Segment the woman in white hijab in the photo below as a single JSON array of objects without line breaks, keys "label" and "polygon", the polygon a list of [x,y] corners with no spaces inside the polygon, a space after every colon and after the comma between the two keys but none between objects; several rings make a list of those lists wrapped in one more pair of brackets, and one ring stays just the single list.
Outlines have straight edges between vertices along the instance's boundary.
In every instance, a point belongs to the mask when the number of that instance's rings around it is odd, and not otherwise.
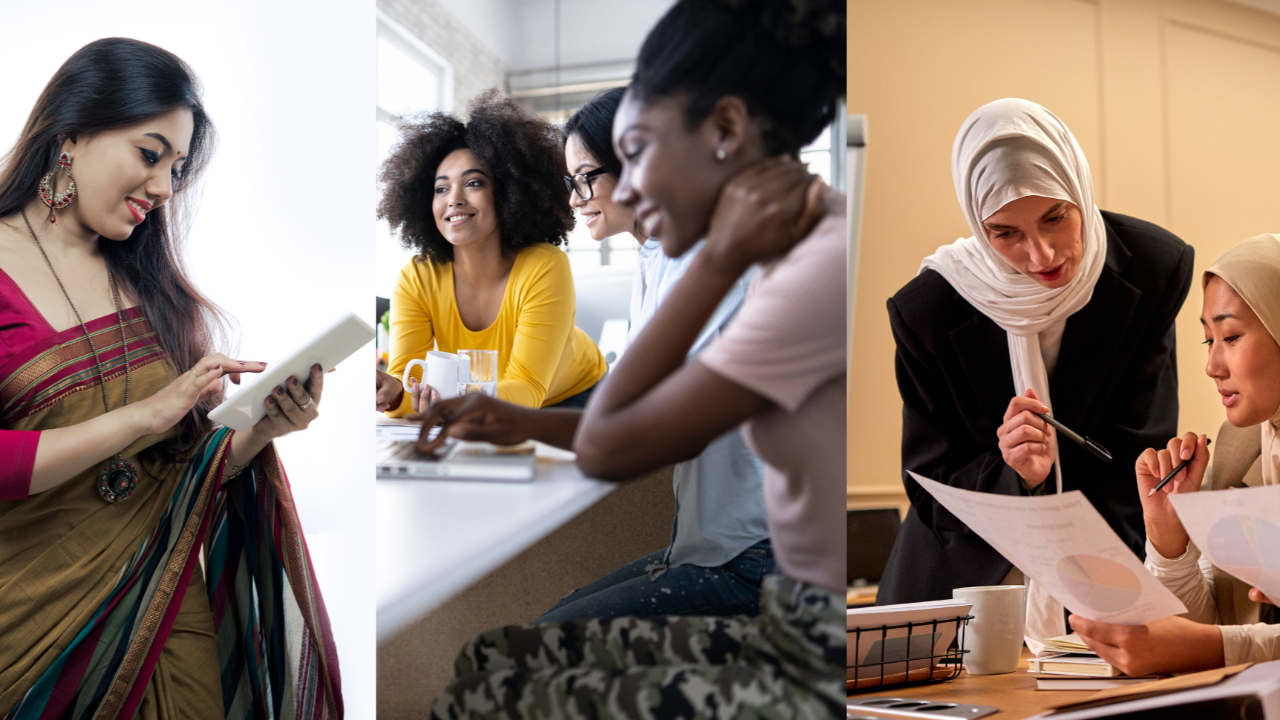
[{"label": "woman in white hijab", "polygon": [[[953,146],[952,169],[957,195],[973,236],[957,240],[924,259],[918,275],[887,303],[896,343],[896,372],[903,403],[903,468],[964,489],[1015,495],[1080,489],[1135,552],[1142,551],[1144,538],[1140,502],[1127,469],[1142,450],[1176,433],[1177,403],[1174,320],[1190,287],[1194,251],[1179,239],[1153,224],[1097,209],[1088,162],[1067,127],[1049,111],[1030,101],[1004,98],[980,108],[964,122]],[[879,587],[880,604],[950,598],[952,588],[1022,581],[1011,564],[905,476],[912,504]],[[1027,638],[1031,641],[1066,633],[1063,608],[1033,585],[1029,589]],[[1046,412],[1107,448],[1116,461],[1105,464],[1069,441],[1063,443],[1037,414]]]},{"label": "woman in white hijab", "polygon": [[[1136,464],[1137,488],[1142,499],[1147,535],[1146,567],[1183,601],[1190,612],[1141,626],[1110,625],[1072,615],[1071,625],[1099,655],[1129,675],[1184,672],[1249,662],[1263,662],[1280,658],[1280,616],[1262,593],[1210,564],[1191,541],[1169,502],[1169,494],[1198,491],[1210,458],[1205,435],[1187,434],[1169,441],[1165,450],[1146,449]],[[1201,317],[1208,353],[1206,372],[1215,381],[1228,417],[1217,437],[1211,489],[1280,484],[1280,343],[1280,236],[1265,233],[1235,246],[1203,274],[1204,302]],[[1190,459],[1189,468],[1149,499],[1146,495],[1179,459]]]}]

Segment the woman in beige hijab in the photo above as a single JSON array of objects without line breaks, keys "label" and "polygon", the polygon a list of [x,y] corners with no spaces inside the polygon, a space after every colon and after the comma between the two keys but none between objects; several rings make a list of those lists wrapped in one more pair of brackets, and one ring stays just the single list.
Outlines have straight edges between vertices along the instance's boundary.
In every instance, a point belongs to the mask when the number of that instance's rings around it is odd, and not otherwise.
[{"label": "woman in beige hijab", "polygon": [[[1280,659],[1280,612],[1260,592],[1210,564],[1189,539],[1169,500],[1169,494],[1198,491],[1209,461],[1206,435],[1189,434],[1170,440],[1166,450],[1147,449],[1135,464],[1148,539],[1146,567],[1183,601],[1190,612],[1140,626],[1113,625],[1071,616],[1071,624],[1090,647],[1111,664],[1130,675],[1191,671],[1236,664]],[[1209,354],[1205,372],[1214,379],[1229,418],[1220,430],[1210,489],[1280,484],[1280,343],[1280,235],[1264,234],[1237,244],[1203,274],[1204,301],[1201,319]],[[1148,499],[1147,492],[1182,459],[1191,459],[1188,469]]]}]

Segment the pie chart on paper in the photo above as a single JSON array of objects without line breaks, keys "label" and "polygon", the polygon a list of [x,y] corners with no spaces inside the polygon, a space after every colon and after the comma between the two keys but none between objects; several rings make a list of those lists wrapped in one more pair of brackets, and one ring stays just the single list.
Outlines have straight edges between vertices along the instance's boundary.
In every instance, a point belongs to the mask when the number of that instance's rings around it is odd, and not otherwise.
[{"label": "pie chart on paper", "polygon": [[1079,602],[1100,613],[1111,613],[1125,609],[1138,600],[1142,592],[1140,580],[1132,571],[1115,561],[1092,555],[1071,555],[1060,560],[1056,568],[1059,579]]},{"label": "pie chart on paper", "polygon": [[1219,520],[1210,528],[1208,535],[1208,551],[1218,566],[1243,581],[1260,588],[1280,586],[1280,528],[1264,519],[1245,515],[1225,517]]}]

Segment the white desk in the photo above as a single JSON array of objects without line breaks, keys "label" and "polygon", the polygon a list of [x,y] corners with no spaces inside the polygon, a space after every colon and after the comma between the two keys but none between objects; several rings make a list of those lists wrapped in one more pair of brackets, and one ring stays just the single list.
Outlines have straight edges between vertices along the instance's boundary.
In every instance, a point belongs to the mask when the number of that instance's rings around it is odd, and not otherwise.
[{"label": "white desk", "polygon": [[[381,643],[537,542],[609,493],[615,485],[584,477],[573,462],[574,454],[539,444],[537,474],[533,483],[513,483],[430,480],[378,480],[376,488],[376,555],[377,639]],[[394,424],[379,413],[378,424]]]}]

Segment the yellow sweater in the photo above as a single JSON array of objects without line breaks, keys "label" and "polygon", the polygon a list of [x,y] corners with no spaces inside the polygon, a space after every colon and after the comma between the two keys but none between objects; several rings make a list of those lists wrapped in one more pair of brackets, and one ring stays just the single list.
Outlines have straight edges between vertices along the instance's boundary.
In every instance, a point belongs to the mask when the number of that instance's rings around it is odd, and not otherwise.
[{"label": "yellow sweater", "polygon": [[[400,379],[410,359],[421,359],[432,349],[453,353],[462,348],[498,351],[498,398],[532,408],[553,405],[591,387],[605,375],[608,366],[596,345],[584,331],[575,326],[575,294],[569,260],[564,252],[549,244],[539,243],[519,251],[510,273],[500,311],[492,326],[475,332],[464,325],[457,310],[452,264],[413,259],[403,268],[391,299],[390,314],[391,351],[389,373]],[[401,405],[388,416],[396,417],[411,413],[412,406],[407,387]],[[419,367],[412,374],[421,379]]]}]

